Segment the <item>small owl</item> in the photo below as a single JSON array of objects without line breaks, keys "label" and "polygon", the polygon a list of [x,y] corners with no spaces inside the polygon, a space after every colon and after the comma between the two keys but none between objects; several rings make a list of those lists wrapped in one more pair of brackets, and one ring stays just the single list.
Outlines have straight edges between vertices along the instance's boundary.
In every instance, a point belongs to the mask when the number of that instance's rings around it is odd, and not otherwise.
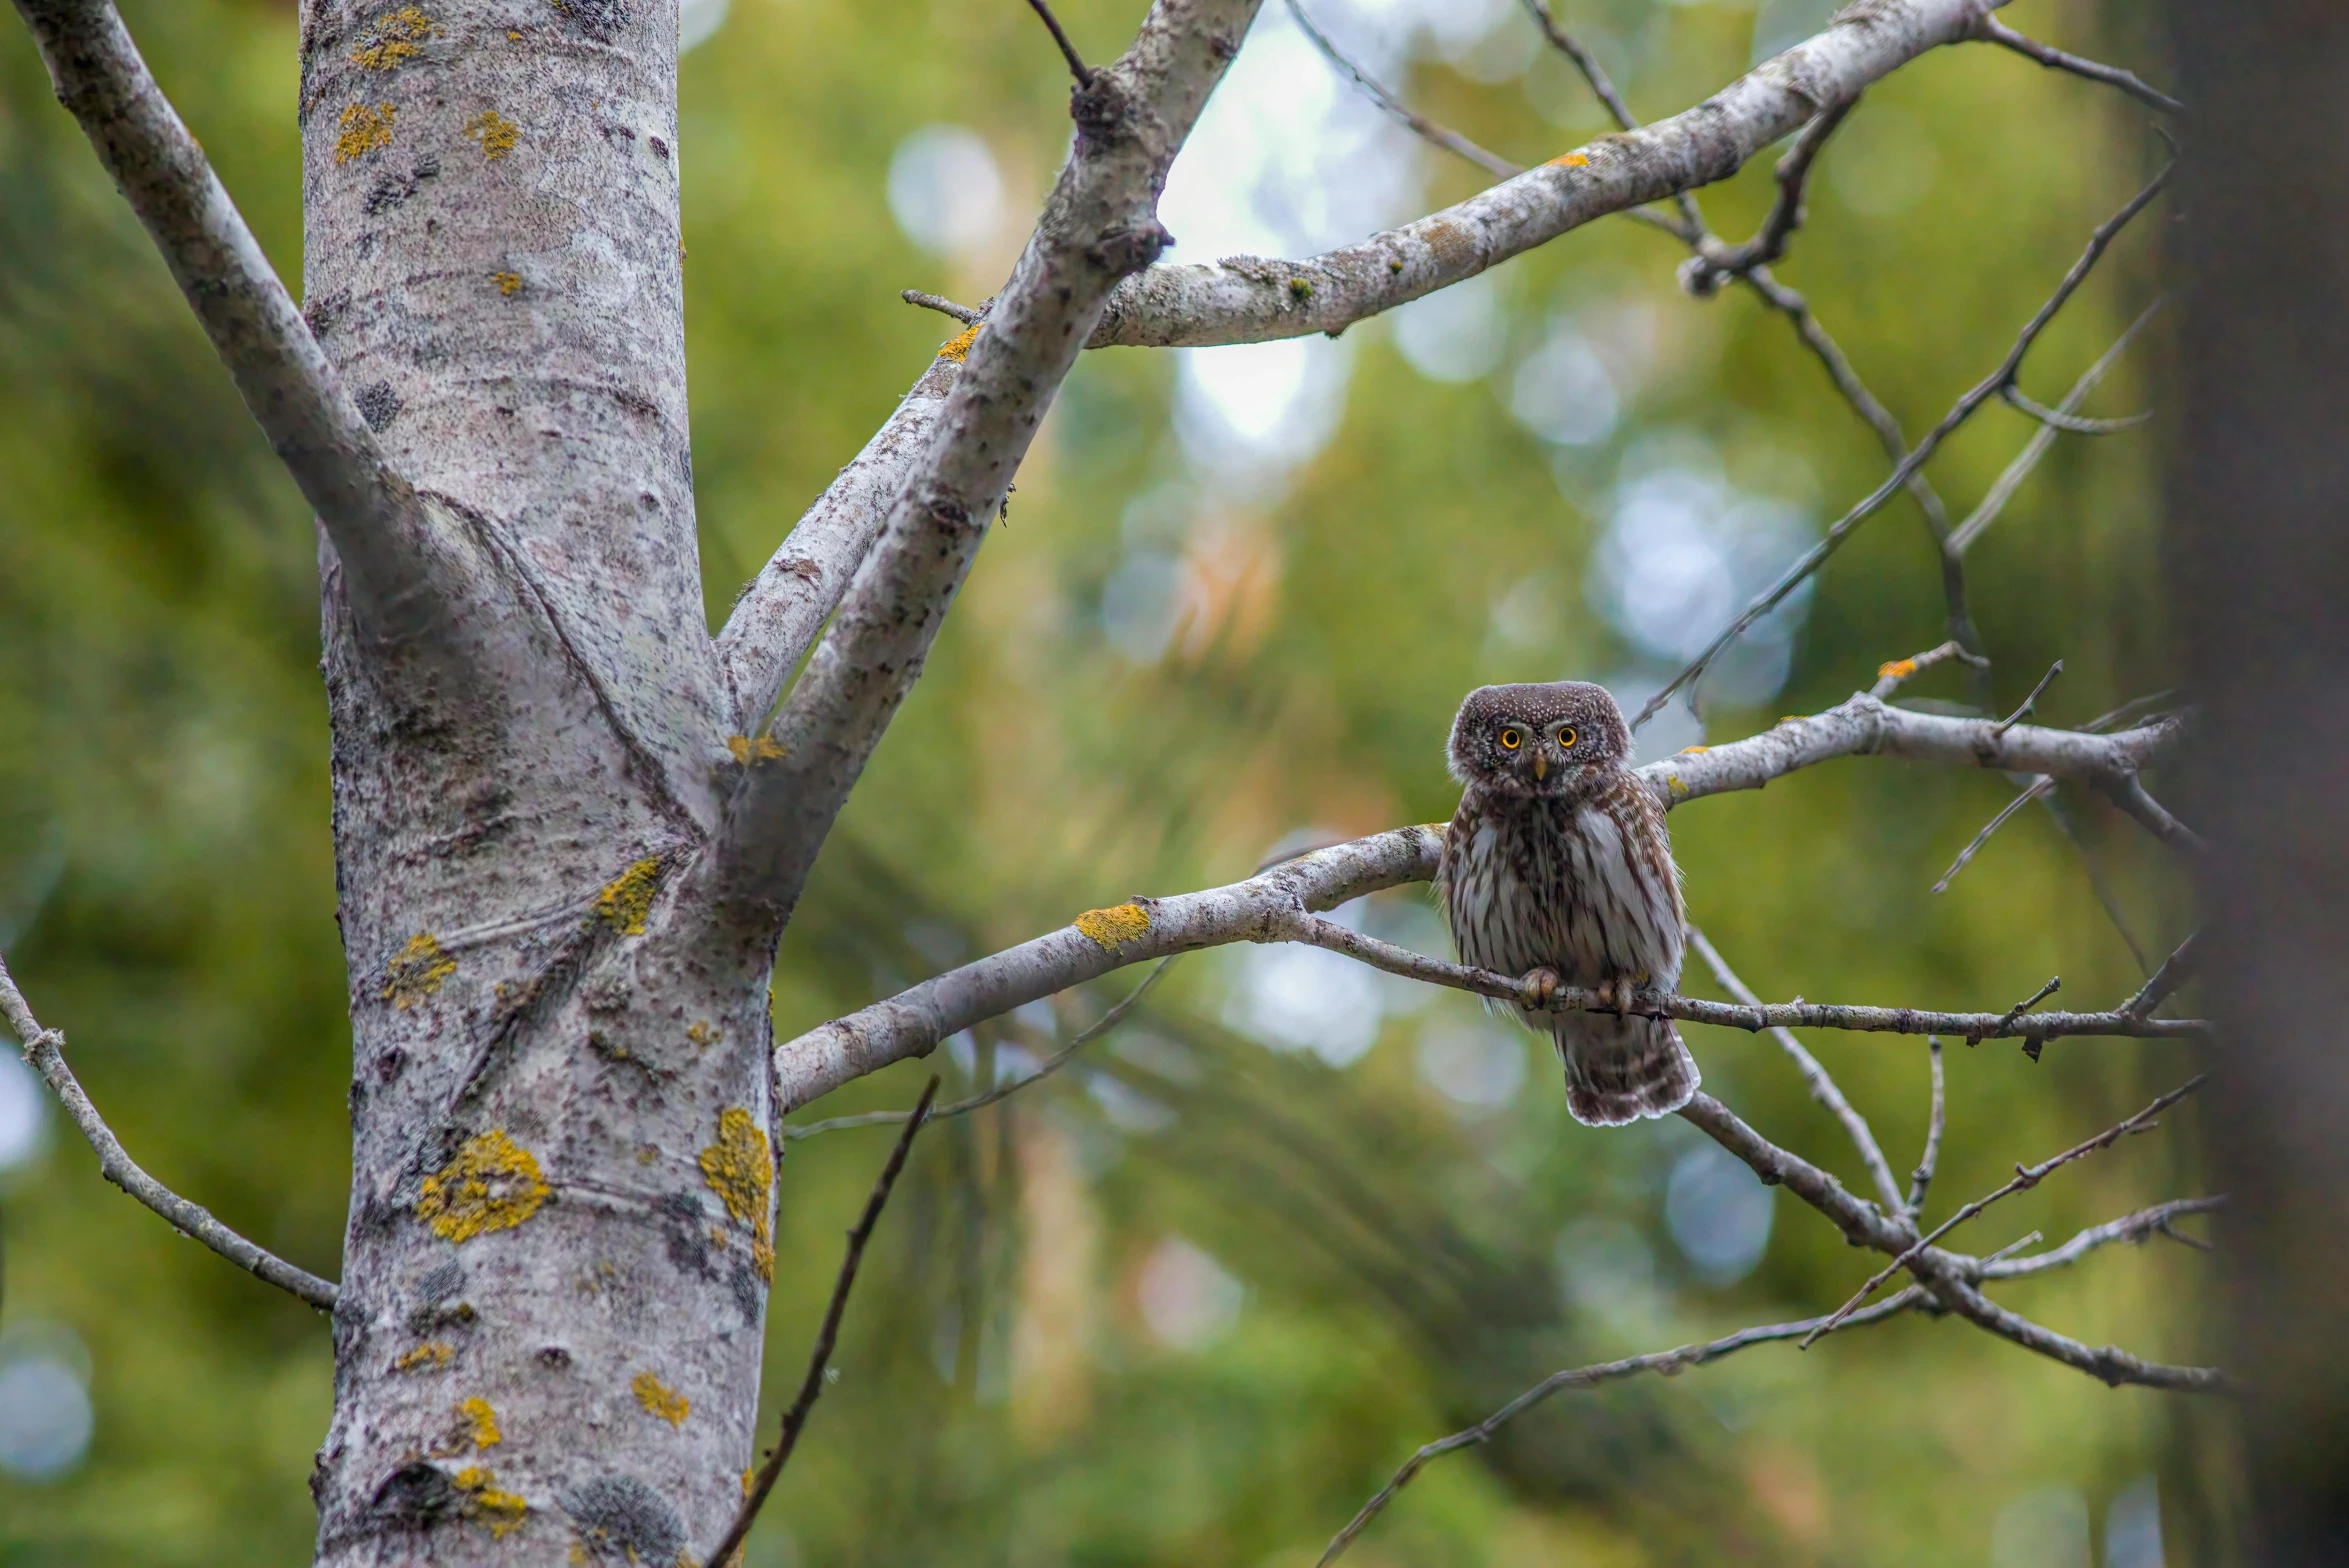
[{"label": "small owl", "polygon": [[[1490,685],[1471,692],[1460,707],[1448,744],[1449,768],[1465,792],[1446,836],[1436,888],[1463,963],[1514,976],[1535,975],[1625,999],[1639,986],[1675,990],[1683,957],[1684,915],[1663,812],[1627,765],[1630,732],[1612,695],[1594,683]],[[1572,1115],[1587,1125],[1615,1125],[1674,1112],[1688,1103],[1700,1083],[1697,1066],[1670,1021],[1588,1012],[1519,1010],[1527,1025],[1550,1032],[1562,1056]]]}]

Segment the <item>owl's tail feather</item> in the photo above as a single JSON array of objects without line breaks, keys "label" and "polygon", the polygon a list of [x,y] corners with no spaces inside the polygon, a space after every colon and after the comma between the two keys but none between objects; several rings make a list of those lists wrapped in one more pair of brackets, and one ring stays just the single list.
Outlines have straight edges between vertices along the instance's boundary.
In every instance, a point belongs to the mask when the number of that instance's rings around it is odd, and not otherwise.
[{"label": "owl's tail feather", "polygon": [[1691,1101],[1701,1082],[1697,1065],[1670,1020],[1613,1017],[1603,1014],[1558,1014],[1553,1030],[1564,1063],[1570,1112],[1579,1123],[1592,1126],[1612,1126],[1675,1113]]}]

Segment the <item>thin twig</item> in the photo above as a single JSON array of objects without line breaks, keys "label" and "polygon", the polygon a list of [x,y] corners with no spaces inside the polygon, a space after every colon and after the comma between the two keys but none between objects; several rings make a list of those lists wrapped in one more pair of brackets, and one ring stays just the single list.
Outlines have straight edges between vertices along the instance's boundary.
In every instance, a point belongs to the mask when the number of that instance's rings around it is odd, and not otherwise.
[{"label": "thin twig", "polygon": [[798,1394],[783,1418],[779,1441],[760,1468],[731,1527],[705,1561],[726,1568],[747,1535],[786,1464],[821,1392],[862,1255],[906,1161],[914,1139],[924,1124],[941,1079],[933,1075],[919,1098],[871,1193],[857,1225],[848,1232],[846,1252]]},{"label": "thin twig", "polygon": [[99,1156],[101,1175],[179,1230],[259,1278],[326,1312],[334,1309],[339,1287],[283,1260],[229,1228],[207,1210],[169,1190],[139,1167],[105,1123],[63,1058],[64,1034],[41,1027],[8,971],[4,960],[0,960],[0,1015],[22,1043],[23,1056],[57,1096],[72,1121]]},{"label": "thin twig", "polygon": [[2127,70],[2091,61],[2053,47],[2011,29],[1987,13],[1977,23],[1976,37],[2012,50],[2048,68],[2064,71],[2116,88],[2140,102],[2167,113],[2181,113],[2185,106],[2178,100],[2158,91]]},{"label": "thin twig", "polygon": [[[989,1106],[1052,1076],[1084,1046],[1101,1037],[1122,1021],[1144,998],[1182,954],[1164,957],[1132,991],[1025,1077],[932,1112],[929,1119],[938,1120],[958,1116]],[[786,1125],[782,1133],[788,1143],[832,1131],[905,1122],[915,1113],[907,1111],[885,1110],[839,1117],[797,1126]]]},{"label": "thin twig", "polygon": [[1278,932],[1264,939],[1298,941],[1336,952],[1387,972],[1488,997],[1526,1009],[1583,1011],[1709,1024],[1757,1033],[1774,1027],[1839,1029],[1855,1032],[1958,1036],[1970,1041],[2020,1036],[2031,1045],[2058,1037],[2208,1038],[2208,1022],[2125,1017],[2121,1014],[2025,1013],[2060,985],[2053,981],[2024,1003],[1999,1014],[1958,1014],[1914,1009],[1822,1004],[1801,1000],[1778,1004],[1725,1003],[1640,989],[1627,1004],[1589,989],[1563,986],[1544,992],[1539,981],[1450,963],[1371,937],[1317,916],[1291,911],[1267,916]]},{"label": "thin twig", "polygon": [[1886,662],[1878,667],[1878,678],[1868,694],[1881,701],[1890,698],[1905,682],[1926,670],[1950,659],[1959,659],[1978,669],[1987,670],[1990,661],[1969,651],[1953,638],[1934,648],[1906,659]]},{"label": "thin twig", "polygon": [[903,302],[945,314],[967,325],[975,325],[985,318],[985,309],[966,306],[940,296],[907,287],[899,292]]},{"label": "thin twig", "polygon": [[1774,171],[1779,193],[1754,237],[1734,247],[1708,239],[1680,270],[1680,281],[1689,294],[1708,298],[1728,279],[1745,277],[1756,268],[1781,260],[1792,237],[1806,220],[1805,200],[1807,179],[1817,156],[1860,99],[1856,95],[1825,109],[1806,126]]},{"label": "thin twig", "polygon": [[1934,894],[1942,893],[1984,845],[2012,816],[2032,802],[2052,792],[2056,785],[2055,779],[2040,776],[2015,797],[1980,830],[1931,889]]},{"label": "thin twig", "polygon": [[1086,89],[1092,86],[1093,74],[1045,0],[1027,0],[1031,7],[1044,22],[1067,62],[1079,86]]},{"label": "thin twig", "polygon": [[1507,179],[1523,172],[1523,166],[1493,153],[1468,138],[1411,109],[1398,94],[1384,86],[1336,46],[1307,15],[1300,0],[1286,0],[1292,17],[1324,56],[1342,72],[1381,109],[1427,141],[1473,163],[1500,178]]},{"label": "thin twig", "polygon": [[2159,1097],[2143,1110],[2087,1140],[2033,1167],[2016,1166],[2016,1177],[1994,1191],[1963,1206],[1944,1223],[1905,1250],[1869,1280],[1842,1307],[1802,1341],[1802,1349],[1841,1324],[1890,1277],[1951,1230],[2012,1193],[2033,1188],[2055,1169],[2107,1147],[2127,1135],[2158,1125],[2151,1120],[2163,1110],[2200,1088],[2208,1080],[2206,1073]]},{"label": "thin twig", "polygon": [[2041,678],[2017,709],[2012,712],[1991,731],[1993,738],[2002,735],[2023,719],[2033,714],[2037,700],[2047,688],[2063,671],[2063,661],[2058,658]]},{"label": "thin twig", "polygon": [[2198,930],[2180,943],[2138,992],[2121,1005],[2119,1012],[2133,1016],[2148,1016],[2181,986],[2192,978],[2199,964],[2199,947],[2202,933]]},{"label": "thin twig", "polygon": [[[2058,429],[2043,423],[2023,449],[2003,472],[1971,514],[1951,533],[1951,548],[1961,554],[1994,521],[2057,438]],[[2073,414],[2164,304],[2166,297],[2157,297],[2080,377],[2055,411],[2068,416]]]},{"label": "thin twig", "polygon": [[2210,1197],[2169,1201],[2080,1232],[2061,1246],[2044,1253],[2022,1258],[1987,1257],[1981,1262],[1981,1279],[2010,1279],[2030,1276],[2074,1263],[2089,1252],[2116,1242],[2142,1243],[2157,1233],[2197,1250],[2209,1250],[2209,1244],[2171,1229],[2174,1221],[2188,1215],[2212,1212],[2224,1207],[2227,1201],[2224,1194]]},{"label": "thin twig", "polygon": [[1945,1081],[1942,1045],[1938,1037],[1928,1036],[1931,1091],[1928,1132],[1919,1163],[1913,1172],[1905,1207],[1912,1219],[1920,1215],[1935,1174],[1945,1126]]},{"label": "thin twig", "polygon": [[[1823,1319],[1748,1328],[1714,1341],[1557,1372],[1524,1392],[1476,1425],[1421,1447],[1330,1542],[1316,1568],[1324,1568],[1341,1555],[1370,1523],[1427,1464],[1449,1452],[1486,1443],[1506,1423],[1560,1391],[1587,1388],[1650,1372],[1670,1376],[1758,1344],[1778,1342],[1805,1334]],[[1922,1289],[1912,1286],[1852,1319],[1851,1327],[1882,1321],[1930,1303]]]},{"label": "thin twig", "polygon": [[2145,787],[2140,777],[2131,774],[2117,782],[2103,782],[2099,786],[2116,805],[2170,848],[2199,855],[2205,842],[2157,801]]},{"label": "thin twig", "polygon": [[[1903,1206],[1898,1183],[1867,1121],[1852,1106],[1820,1062],[1786,1028],[1774,1027],[1769,1033],[1793,1061],[1815,1100],[1840,1120],[1890,1212],[1898,1214]],[[1740,1002],[1760,1007],[1760,1000],[1740,978],[1699,928],[1688,927],[1688,941],[1712,972],[1717,982]]]},{"label": "thin twig", "polygon": [[2109,219],[2097,227],[2079,258],[2022,330],[1998,368],[1966,393],[1896,468],[1894,473],[1828,530],[1824,538],[1797,561],[1644,706],[1632,723],[1638,729],[1684,687],[1702,675],[1725,649],[1825,563],[1860,524],[1880,508],[1935,454],[1940,445],[2016,375],[2033,345],[2127,225],[2163,191],[2177,165],[2174,158]]},{"label": "thin twig", "polygon": [[2000,1018],[2001,1027],[2012,1023],[2036,1007],[2039,1002],[2061,989],[2061,976],[2054,976],[2030,996],[2017,1004]]},{"label": "thin twig", "polygon": [[2134,698],[2078,727],[2084,733],[2099,733],[2126,720],[2134,720],[2139,716],[2170,702],[2180,696],[2181,688],[2168,688],[2157,692]]},{"label": "thin twig", "polygon": [[[1523,0],[1545,39],[1571,61],[1621,131],[1637,130],[1641,124],[1594,55],[1561,26],[1545,0]],[[1695,244],[1707,230],[1693,193],[1684,190],[1675,194],[1674,201],[1680,212],[1680,226],[1672,227],[1667,220],[1661,224],[1685,243]]]},{"label": "thin twig", "polygon": [[2001,398],[2018,411],[2046,426],[2061,432],[2089,436],[2113,435],[2143,425],[2154,417],[2153,410],[2112,418],[2091,418],[2044,405],[2031,398],[2017,386],[2011,384],[2001,390]]}]

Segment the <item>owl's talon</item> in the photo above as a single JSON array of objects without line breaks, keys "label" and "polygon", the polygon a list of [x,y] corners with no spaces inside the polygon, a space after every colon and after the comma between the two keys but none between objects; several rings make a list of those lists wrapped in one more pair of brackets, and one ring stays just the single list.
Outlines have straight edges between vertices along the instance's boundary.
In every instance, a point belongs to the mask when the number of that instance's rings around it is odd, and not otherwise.
[{"label": "owl's talon", "polygon": [[1561,985],[1561,979],[1555,970],[1545,967],[1530,971],[1524,977],[1522,982],[1535,999],[1535,1006],[1547,1006]]}]

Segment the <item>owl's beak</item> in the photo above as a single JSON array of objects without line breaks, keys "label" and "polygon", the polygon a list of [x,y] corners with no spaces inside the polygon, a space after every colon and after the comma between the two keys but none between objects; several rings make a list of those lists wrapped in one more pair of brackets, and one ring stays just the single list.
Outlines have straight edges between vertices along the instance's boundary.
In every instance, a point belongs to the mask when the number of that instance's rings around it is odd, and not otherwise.
[{"label": "owl's beak", "polygon": [[1545,779],[1548,768],[1546,753],[1537,750],[1534,757],[1534,769],[1537,781]]}]

